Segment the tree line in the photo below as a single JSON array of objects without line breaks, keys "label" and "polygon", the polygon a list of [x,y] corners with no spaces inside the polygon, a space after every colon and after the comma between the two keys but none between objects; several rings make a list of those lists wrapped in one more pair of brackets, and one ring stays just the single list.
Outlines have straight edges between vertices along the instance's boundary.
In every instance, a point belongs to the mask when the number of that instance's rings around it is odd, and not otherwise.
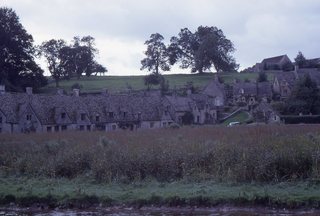
[{"label": "tree line", "polygon": [[94,38],[90,36],[80,37],[74,37],[72,43],[68,44],[63,39],[53,39],[44,42],[39,46],[34,45],[34,41],[32,35],[28,33],[20,22],[19,18],[13,9],[5,7],[0,7],[0,84],[6,85],[9,90],[15,91],[19,91],[28,86],[32,87],[36,90],[46,85],[48,81],[44,75],[44,71],[36,62],[36,58],[44,57],[47,63],[48,69],[57,86],[59,86],[59,81],[63,79],[69,79],[73,77],[79,78],[84,75],[89,76],[93,74],[108,72],[106,67],[98,63],[95,59],[98,49],[95,47]]},{"label": "tree line", "polygon": [[237,70],[239,66],[232,54],[235,50],[233,43],[228,39],[227,39],[222,30],[217,28],[218,27],[199,26],[195,32],[193,32],[186,28],[181,29],[177,36],[171,37],[169,44],[165,44],[163,35],[155,33],[150,36],[150,39],[145,42],[147,49],[144,53],[146,56],[141,62],[141,70],[147,69],[151,73],[145,77],[145,85],[154,85],[161,84],[162,80],[160,72],[163,71],[169,71],[173,65],[178,64],[181,69],[190,69],[192,73],[197,73],[201,74],[208,70],[214,69],[218,72],[232,72]]}]

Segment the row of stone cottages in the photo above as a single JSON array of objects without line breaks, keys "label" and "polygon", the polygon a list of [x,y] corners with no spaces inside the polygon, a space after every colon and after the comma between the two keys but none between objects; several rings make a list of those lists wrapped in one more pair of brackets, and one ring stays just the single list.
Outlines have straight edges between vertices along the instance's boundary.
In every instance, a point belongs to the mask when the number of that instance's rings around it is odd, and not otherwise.
[{"label": "row of stone cottages", "polygon": [[171,96],[160,96],[160,94],[150,94],[143,92],[133,94],[118,94],[112,95],[107,93],[80,95],[78,90],[75,89],[71,95],[67,95],[60,91],[53,95],[32,94],[32,88],[27,88],[26,93],[13,93],[5,92],[4,86],[0,86],[0,132],[4,133],[51,132],[55,132],[71,130],[90,131],[94,130],[109,131],[120,129],[138,130],[143,129],[167,127],[173,123],[182,124],[187,113],[192,113],[192,117],[191,122],[197,124],[215,124],[217,120],[217,107],[221,105],[217,101],[217,99],[203,94],[191,94],[187,97]]}]

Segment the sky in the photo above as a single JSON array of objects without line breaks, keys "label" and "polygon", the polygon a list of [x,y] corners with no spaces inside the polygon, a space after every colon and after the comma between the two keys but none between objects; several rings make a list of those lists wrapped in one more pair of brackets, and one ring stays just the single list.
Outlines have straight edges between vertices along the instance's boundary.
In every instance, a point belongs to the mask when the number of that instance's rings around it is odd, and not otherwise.
[{"label": "sky", "polygon": [[[54,0],[0,0],[0,6],[5,6],[14,9],[20,18],[20,22],[33,37],[37,45],[49,39],[63,39],[70,42],[74,36],[83,36],[90,35],[96,39],[96,46],[99,51],[98,62],[107,67],[110,75],[143,75],[149,72],[140,70],[141,65],[140,61],[144,58],[145,47],[144,42],[154,33],[161,33],[168,44],[170,37],[177,35],[181,29],[186,27],[193,31],[199,26],[215,26],[222,29],[227,38],[232,41],[236,49],[234,55],[241,69],[251,66],[265,58],[286,54],[293,60],[300,50],[308,58],[320,57],[320,0],[184,0]],[[190,73],[189,69],[182,70],[175,66],[169,73]]]}]

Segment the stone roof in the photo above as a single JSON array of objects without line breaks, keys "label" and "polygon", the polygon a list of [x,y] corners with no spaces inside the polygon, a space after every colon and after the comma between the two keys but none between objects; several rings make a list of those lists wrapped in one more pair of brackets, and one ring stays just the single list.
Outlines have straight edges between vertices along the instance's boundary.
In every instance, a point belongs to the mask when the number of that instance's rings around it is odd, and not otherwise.
[{"label": "stone roof", "polygon": [[280,83],[284,83],[282,82],[288,83],[288,84],[290,88],[294,87],[295,84],[297,79],[297,75],[292,71],[288,71],[290,72],[281,72],[275,73],[275,80],[276,78],[279,82]]},{"label": "stone roof", "polygon": [[205,94],[211,97],[225,97],[224,85],[218,81],[217,80],[213,80],[204,88],[203,93],[204,94]]},{"label": "stone roof", "polygon": [[281,56],[270,57],[272,58],[267,58],[262,61],[262,63],[272,64],[276,64],[280,63],[281,60],[285,57],[287,57],[287,55],[279,55]]},{"label": "stone roof", "polygon": [[[28,95],[24,93],[6,93],[1,95],[0,96],[0,109],[7,118],[7,122],[16,123],[19,121],[19,116],[23,110],[25,110],[27,106],[30,106],[41,123],[50,125],[57,123],[57,118],[62,112],[67,114],[67,119],[66,124],[73,123],[78,123],[81,114],[86,114],[86,123],[94,122],[97,115],[100,117],[100,122],[105,122],[127,120],[137,120],[138,118],[145,121],[160,120],[161,116],[161,97],[137,95],[89,95],[83,96],[53,95],[40,95],[36,94]],[[108,114],[110,112],[114,112],[114,117],[110,118]]]},{"label": "stone roof", "polygon": [[242,89],[244,93],[246,95],[257,95],[257,87],[256,83],[246,82],[241,82],[233,84],[233,95],[237,95],[241,94]]},{"label": "stone roof", "polygon": [[269,82],[258,82],[257,85],[257,93],[258,97],[262,98],[263,97],[267,97],[271,98],[273,93],[272,92],[272,84]]}]

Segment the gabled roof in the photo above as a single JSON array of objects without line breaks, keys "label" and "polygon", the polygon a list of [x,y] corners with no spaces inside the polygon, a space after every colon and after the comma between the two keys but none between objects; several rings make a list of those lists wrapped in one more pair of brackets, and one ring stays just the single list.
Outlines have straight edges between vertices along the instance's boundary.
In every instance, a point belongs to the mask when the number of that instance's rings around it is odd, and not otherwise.
[{"label": "gabled roof", "polygon": [[277,64],[280,63],[280,62],[282,59],[287,57],[288,59],[287,55],[281,55],[279,56],[273,57],[264,59],[262,62],[263,63],[273,64]]},{"label": "gabled roof", "polygon": [[237,95],[241,94],[242,89],[243,90],[243,94],[248,95],[257,95],[257,85],[256,83],[246,82],[238,82],[240,83],[235,83],[233,86],[233,95]]},{"label": "gabled roof", "polygon": [[173,107],[177,112],[184,112],[191,111],[191,106],[195,104],[191,98],[176,96],[165,96],[166,98]]},{"label": "gabled roof", "polygon": [[297,80],[297,76],[294,71],[291,71],[287,72],[279,72],[274,74],[274,79],[277,79],[280,84],[283,83],[288,83],[288,86],[291,88],[293,88]]},{"label": "gabled roof", "polygon": [[216,80],[213,80],[204,88],[203,93],[203,94],[207,95],[211,97],[225,97],[224,85],[223,84]]}]

